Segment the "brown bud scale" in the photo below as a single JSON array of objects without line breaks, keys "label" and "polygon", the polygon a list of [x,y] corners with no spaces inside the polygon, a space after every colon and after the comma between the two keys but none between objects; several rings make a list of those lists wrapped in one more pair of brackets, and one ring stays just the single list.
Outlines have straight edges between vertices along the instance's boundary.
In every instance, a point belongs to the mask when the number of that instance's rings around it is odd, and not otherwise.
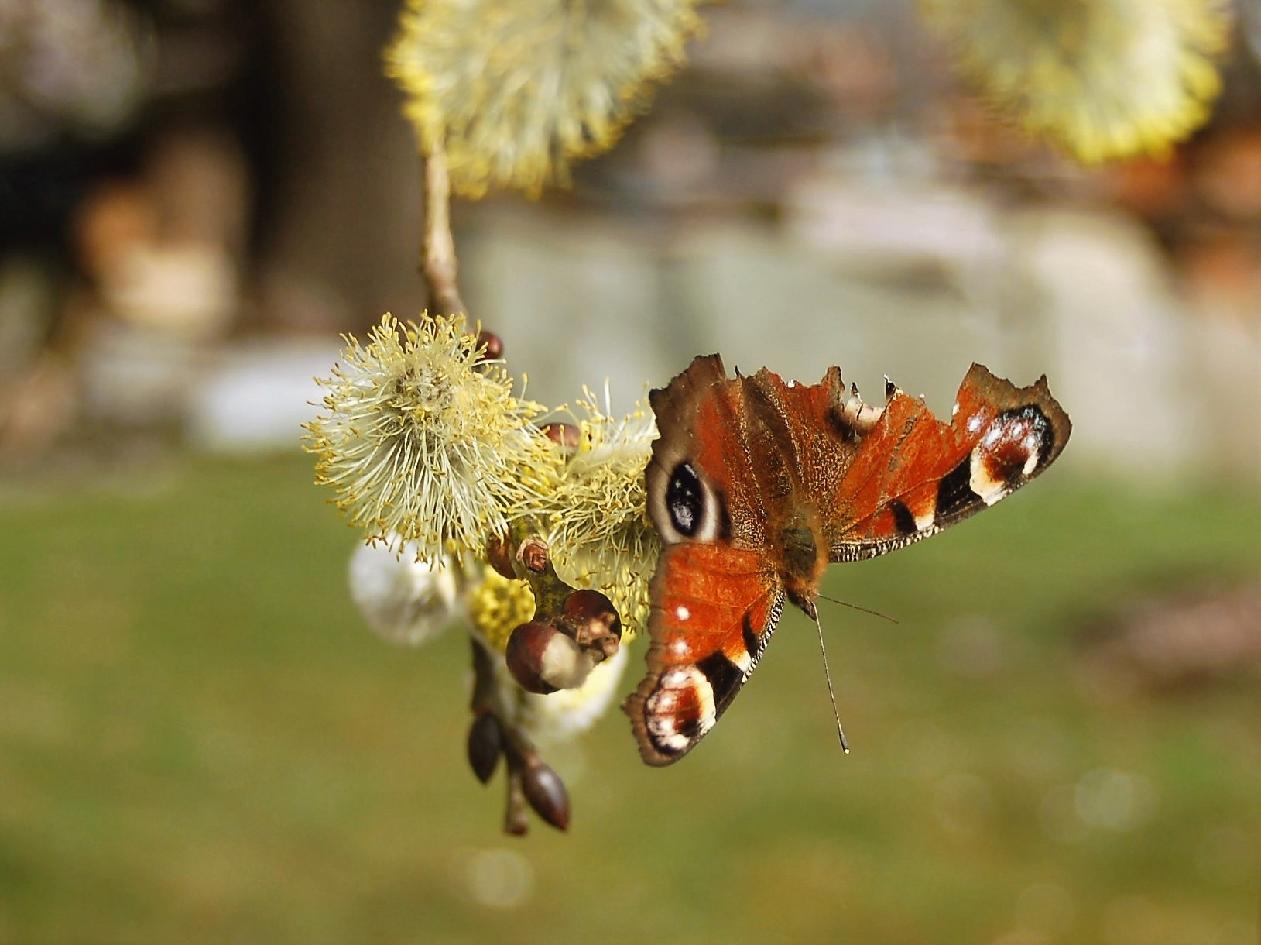
[{"label": "brown bud scale", "polygon": [[569,452],[576,451],[580,444],[581,431],[576,425],[560,422],[551,422],[542,427],[544,434],[551,440]]},{"label": "brown bud scale", "polygon": [[513,566],[513,549],[509,535],[499,537],[490,539],[487,544],[486,551],[487,562],[496,573],[508,579],[515,579],[516,575]]},{"label": "brown bud scale", "polygon": [[503,734],[498,720],[493,714],[486,712],[478,715],[470,726],[467,743],[467,755],[470,766],[480,782],[486,784],[492,776],[503,751]]},{"label": "brown bud scale", "polygon": [[497,334],[483,329],[477,336],[477,346],[481,350],[479,360],[498,360],[503,357],[504,349],[502,340]]},{"label": "brown bud scale", "polygon": [[540,762],[526,768],[522,775],[522,785],[526,798],[530,805],[541,818],[550,825],[562,831],[567,829],[570,818],[570,804],[566,788],[559,776],[550,766]]},{"label": "brown bud scale", "polygon": [[608,597],[597,591],[589,589],[573,591],[564,601],[562,611],[565,628],[582,648],[598,652],[603,659],[609,658],[617,651],[622,634],[622,626],[618,612]]},{"label": "brown bud scale", "polygon": [[556,691],[556,687],[543,679],[544,657],[548,645],[558,633],[555,628],[539,621],[531,621],[515,627],[508,639],[505,650],[505,662],[514,679],[526,691],[542,694],[547,694]]},{"label": "brown bud scale", "polygon": [[546,571],[550,562],[548,544],[542,539],[536,536],[524,540],[517,549],[517,557],[527,569],[534,573],[542,573]]}]

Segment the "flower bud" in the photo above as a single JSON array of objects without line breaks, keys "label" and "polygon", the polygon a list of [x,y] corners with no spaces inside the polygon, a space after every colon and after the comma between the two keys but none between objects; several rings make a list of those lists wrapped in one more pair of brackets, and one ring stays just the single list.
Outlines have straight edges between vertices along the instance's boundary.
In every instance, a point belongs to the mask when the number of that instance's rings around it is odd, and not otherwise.
[{"label": "flower bud", "polygon": [[563,606],[563,616],[579,646],[599,652],[603,660],[615,654],[623,631],[618,613],[607,596],[595,590],[583,589],[572,592],[565,600]]},{"label": "flower bud", "polygon": [[510,536],[505,535],[489,540],[486,549],[486,559],[488,564],[501,576],[510,580],[517,578],[513,568],[513,551]]},{"label": "flower bud", "polygon": [[542,428],[543,433],[551,440],[561,446],[567,453],[576,451],[580,445],[581,431],[576,425],[559,422],[546,423]]},{"label": "flower bud", "polygon": [[503,357],[504,349],[502,339],[495,333],[485,330],[478,331],[476,344],[480,350],[480,360],[498,360]]},{"label": "flower bud", "polygon": [[484,712],[477,715],[469,729],[467,745],[467,755],[470,766],[478,780],[484,784],[489,781],[503,752],[503,735],[498,719],[490,712]]},{"label": "flower bud", "polygon": [[457,618],[458,582],[447,558],[443,556],[430,563],[415,560],[416,546],[409,542],[400,543],[392,538],[387,544],[361,545],[353,552],[349,565],[349,580],[351,596],[365,620],[374,632],[390,642],[412,645],[418,645],[445,629]]},{"label": "flower bud", "polygon": [[505,658],[509,671],[520,686],[528,692],[547,694],[562,689],[570,689],[581,685],[597,661],[589,654],[583,651],[573,639],[561,632],[553,625],[532,620],[515,628],[509,638],[505,649]]},{"label": "flower bud", "polygon": [[525,539],[519,546],[516,553],[517,559],[521,561],[527,569],[536,574],[545,572],[549,564],[549,550],[546,541],[541,538],[536,536]]},{"label": "flower bud", "polygon": [[533,809],[548,824],[560,830],[566,830],[570,819],[570,805],[567,791],[561,779],[551,767],[540,761],[526,767],[522,775],[522,784],[526,798]]}]

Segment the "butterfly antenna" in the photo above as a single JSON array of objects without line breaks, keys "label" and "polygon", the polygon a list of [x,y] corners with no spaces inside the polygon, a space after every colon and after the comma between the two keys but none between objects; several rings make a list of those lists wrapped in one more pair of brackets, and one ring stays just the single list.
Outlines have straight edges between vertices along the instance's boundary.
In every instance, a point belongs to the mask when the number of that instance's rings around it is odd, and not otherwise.
[{"label": "butterfly antenna", "polygon": [[850,751],[840,718],[828,661],[822,628],[816,611],[814,615],[823,662],[828,692],[836,723],[839,741],[843,752],[849,755]]},{"label": "butterfly antenna", "polygon": [[832,598],[819,594],[818,597],[829,602],[881,618],[895,624],[900,623],[897,619],[889,615],[851,603]]}]

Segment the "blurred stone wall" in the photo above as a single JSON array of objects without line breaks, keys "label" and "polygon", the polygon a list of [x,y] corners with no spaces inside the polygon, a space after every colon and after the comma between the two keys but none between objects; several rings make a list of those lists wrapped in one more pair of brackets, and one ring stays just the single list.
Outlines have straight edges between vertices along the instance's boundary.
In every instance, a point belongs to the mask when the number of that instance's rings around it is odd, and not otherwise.
[{"label": "blurred stone wall", "polygon": [[[834,362],[874,400],[886,374],[944,414],[971,360],[1025,383],[1045,372],[1077,424],[1067,462],[1142,477],[1219,472],[1257,482],[1261,472],[1261,55],[1240,40],[1215,121],[1170,160],[1083,171],[996,121],[956,84],[909,2],[734,2],[706,7],[707,34],[689,45],[689,63],[609,154],[575,167],[576,187],[532,201],[510,194],[452,206],[469,315],[504,336],[510,368],[529,375],[532,398],[559,405],[609,381],[614,406],[624,410],[649,386],[662,385],[697,353],[716,351],[747,372],[762,366],[811,382]],[[129,174],[107,164],[68,218],[82,292],[65,271],[22,258],[0,261],[0,304],[19,357],[7,368],[31,403],[80,397],[85,418],[111,413],[108,391],[120,392],[142,412],[179,413],[200,443],[291,443],[317,392],[306,380],[346,330],[361,333],[385,311],[413,318],[426,304],[419,273],[420,163],[398,92],[382,73],[381,51],[395,29],[398,0],[332,3],[273,0],[245,10],[236,0],[215,0],[195,8],[172,1],[153,4],[157,54],[148,83],[152,124],[131,129]],[[166,364],[163,397],[138,384],[139,364]],[[45,338],[59,339],[73,371],[29,353]],[[25,428],[70,429],[74,411],[55,406]],[[184,331],[178,315],[214,307],[213,330]],[[224,437],[242,416],[258,419],[257,429]],[[185,360],[171,358],[166,333],[188,350]],[[148,265],[110,266],[124,256]]]},{"label": "blurred stone wall", "polygon": [[[978,193],[920,187],[905,196],[886,195],[881,208],[890,232],[907,234],[900,247],[883,234],[849,227],[842,243],[819,233],[820,219],[852,222],[863,214],[871,196],[839,186],[784,223],[760,225],[742,221],[640,226],[539,210],[481,217],[462,245],[467,298],[477,316],[505,337],[512,367],[530,373],[530,396],[552,403],[572,400],[583,387],[610,381],[614,404],[624,410],[649,384],[661,385],[697,353],[720,351],[729,365],[750,372],[764,365],[785,375],[814,382],[834,362],[872,398],[881,395],[884,373],[945,416],[967,366],[975,359],[1024,385],[1044,372],[1075,421],[1074,446],[1065,461],[1125,476],[1160,479],[1193,472],[1233,474],[1254,481],[1261,468],[1261,347],[1257,324],[1194,310],[1179,295],[1150,232],[1124,215],[1059,206],[1003,212]],[[951,211],[942,217],[924,209],[936,200]]]}]

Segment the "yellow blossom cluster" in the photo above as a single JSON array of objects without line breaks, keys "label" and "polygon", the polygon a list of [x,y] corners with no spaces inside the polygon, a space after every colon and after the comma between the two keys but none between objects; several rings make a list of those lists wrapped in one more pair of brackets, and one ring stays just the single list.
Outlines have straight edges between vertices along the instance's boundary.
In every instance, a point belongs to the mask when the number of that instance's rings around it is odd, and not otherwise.
[{"label": "yellow blossom cluster", "polygon": [[[458,318],[424,317],[412,324],[386,315],[362,345],[352,336],[325,386],[324,412],[307,425],[306,448],[316,454],[317,482],[335,489],[335,503],[369,541],[387,541],[420,561],[435,562],[454,555],[484,560],[488,541],[509,534],[545,538],[557,577],[570,587],[598,589],[609,597],[621,616],[626,642],[647,625],[650,581],[661,544],[647,517],[644,475],[657,429],[651,412],[642,401],[626,418],[614,418],[606,396],[602,407],[589,391],[571,413],[579,429],[578,448],[568,451],[544,435],[537,424],[544,408],[513,395],[513,381],[501,363],[485,360],[476,335]],[[536,605],[528,583],[506,579],[479,565],[468,572],[485,575],[465,582],[471,621],[493,647],[501,650],[512,628],[532,617]]]},{"label": "yellow blossom cluster", "polygon": [[666,78],[682,63],[684,42],[698,29],[697,0],[407,0],[397,36],[385,55],[387,70],[406,94],[405,111],[427,153],[440,145],[446,152],[451,183],[457,193],[478,198],[490,187],[514,187],[536,196],[545,185],[567,183],[570,162],[607,150],[646,103],[650,87]]},{"label": "yellow blossom cluster", "polygon": [[508,636],[515,627],[532,619],[535,613],[535,600],[528,583],[522,580],[514,580],[503,577],[492,569],[486,567],[482,579],[471,591],[469,597],[469,617],[473,626],[494,650],[503,651],[507,643]]},{"label": "yellow blossom cluster", "polygon": [[501,363],[485,361],[475,332],[466,331],[462,318],[424,317],[417,323],[401,323],[388,313],[372,331],[366,346],[347,336],[343,359],[321,383],[326,389],[323,414],[307,424],[306,449],[316,454],[316,479],[336,491],[335,501],[351,525],[361,528],[370,540],[413,541],[418,558],[431,561],[447,550],[481,553],[488,536],[502,534],[513,520],[538,505],[542,488],[561,459],[534,422],[544,408],[514,396],[512,380]]},{"label": "yellow blossom cluster", "polygon": [[566,463],[557,482],[544,501],[549,527],[547,538],[555,572],[570,586],[597,589],[608,596],[621,616],[625,634],[630,638],[646,627],[649,608],[649,585],[660,549],[660,540],[648,518],[644,472],[651,457],[651,444],[658,434],[652,412],[643,400],[623,419],[612,416],[607,389],[602,406],[589,390],[576,406],[579,431],[578,447]]},{"label": "yellow blossom cluster", "polygon": [[1222,85],[1214,59],[1226,46],[1231,23],[1228,0],[921,0],[924,13],[956,47],[962,68],[996,105],[1012,114],[1030,134],[1048,137],[1080,160],[1090,162],[1164,152],[1204,122]]}]

